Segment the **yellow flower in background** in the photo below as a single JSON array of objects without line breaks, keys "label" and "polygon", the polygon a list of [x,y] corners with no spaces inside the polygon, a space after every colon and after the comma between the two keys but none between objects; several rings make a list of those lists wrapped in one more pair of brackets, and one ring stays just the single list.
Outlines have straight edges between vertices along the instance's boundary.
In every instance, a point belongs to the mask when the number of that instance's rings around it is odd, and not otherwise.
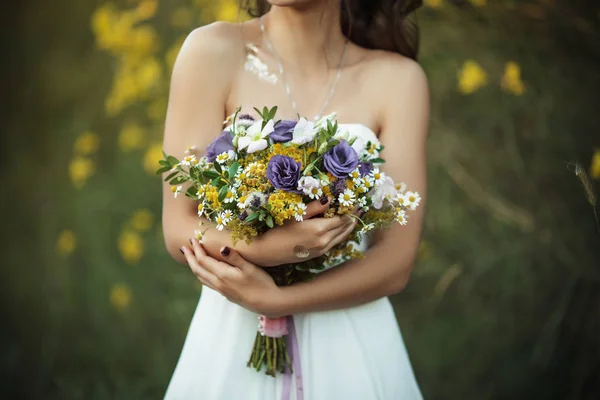
[{"label": "yellow flower in background", "polygon": [[94,133],[90,132],[84,132],[77,138],[74,144],[74,150],[76,154],[81,155],[89,155],[96,152],[98,150],[100,141],[98,135]]},{"label": "yellow flower in background", "polygon": [[525,90],[525,86],[521,78],[521,73],[520,66],[515,62],[510,61],[506,64],[504,73],[501,84],[502,88],[506,91],[513,94],[518,95],[522,95]]},{"label": "yellow flower in background", "polygon": [[119,134],[118,139],[118,143],[119,147],[122,152],[128,152],[135,149],[139,149],[143,147],[145,139],[145,131],[141,128],[137,122],[129,121],[124,124]]},{"label": "yellow flower in background", "polygon": [[162,148],[162,143],[155,143],[150,146],[147,150],[144,157],[143,161],[144,169],[149,173],[156,176],[156,171],[159,166],[159,160],[163,159]]},{"label": "yellow flower in background", "polygon": [[136,8],[134,12],[136,16],[139,20],[146,20],[153,17],[156,13],[158,5],[158,0],[141,0]]},{"label": "yellow flower in background", "polygon": [[153,223],[154,217],[152,213],[147,209],[140,209],[135,212],[132,217],[130,221],[132,228],[140,232],[145,232],[151,229]]},{"label": "yellow flower in background", "polygon": [[428,243],[422,240],[419,245],[418,252],[418,259],[423,260],[429,258],[431,251],[430,247]]},{"label": "yellow flower in background", "polygon": [[182,6],[175,9],[171,14],[169,20],[171,26],[175,28],[182,29],[187,28],[191,26],[193,22],[193,14],[192,10],[187,7]]},{"label": "yellow flower in background", "polygon": [[128,230],[124,230],[121,234],[118,241],[118,247],[122,257],[127,263],[132,264],[136,264],[140,259],[143,254],[144,250],[144,245],[142,237],[136,232]]},{"label": "yellow flower in background", "polygon": [[80,188],[84,186],[88,179],[93,175],[95,171],[95,167],[93,162],[91,159],[79,156],[76,156],[69,165],[69,173],[71,180],[73,184],[76,188]]},{"label": "yellow flower in background", "polygon": [[590,176],[594,179],[600,179],[600,149],[596,149],[592,158],[592,160],[590,170]]},{"label": "yellow flower in background", "polygon": [[424,5],[431,8],[439,8],[444,4],[444,0],[424,0]]},{"label": "yellow flower in background", "polygon": [[472,4],[477,7],[481,7],[486,5],[487,4],[487,0],[469,0],[471,4]]},{"label": "yellow flower in background", "polygon": [[111,287],[110,293],[110,301],[113,307],[120,311],[121,311],[129,307],[131,300],[132,296],[131,291],[127,285],[121,284],[116,284]]},{"label": "yellow flower in background", "polygon": [[58,254],[62,256],[67,256],[73,253],[76,247],[76,238],[73,232],[68,229],[64,229],[58,236],[57,242],[56,246]]},{"label": "yellow flower in background", "polygon": [[482,87],[487,84],[487,74],[483,68],[474,60],[467,60],[461,69],[458,74],[458,87],[461,93],[465,94],[469,94],[473,93]]},{"label": "yellow flower in background", "polygon": [[216,19],[219,20],[233,22],[237,22],[243,19],[244,14],[240,13],[238,5],[236,1],[230,0],[221,0],[219,4],[216,14]]}]

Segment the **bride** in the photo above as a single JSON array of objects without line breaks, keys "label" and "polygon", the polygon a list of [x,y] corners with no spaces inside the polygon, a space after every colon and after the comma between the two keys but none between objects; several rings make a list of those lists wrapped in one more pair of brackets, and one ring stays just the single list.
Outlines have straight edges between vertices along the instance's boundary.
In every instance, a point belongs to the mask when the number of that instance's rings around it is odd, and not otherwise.
[{"label": "bride", "polygon": [[[166,248],[177,261],[188,265],[204,287],[178,363],[164,398],[169,400],[182,399],[287,399],[326,400],[349,399],[418,400],[422,397],[388,296],[402,291],[408,283],[420,239],[423,206],[411,215],[410,223],[373,234],[365,257],[326,270],[309,282],[279,288],[262,268],[295,262],[306,255],[296,249],[303,248],[312,259],[345,239],[355,226],[345,218],[319,218],[330,200],[326,197],[309,205],[304,222],[291,222],[271,230],[247,245],[241,241],[233,248],[227,232],[209,229],[202,245],[192,236],[198,225],[195,203],[187,198],[174,199],[167,183],[164,187],[163,225]],[[424,196],[426,190],[425,159],[429,112],[429,99],[426,75],[416,61],[416,31],[410,29],[406,17],[422,2],[417,0],[264,0],[253,3],[252,11],[260,18],[237,24],[219,22],[194,30],[184,42],[173,71],[164,140],[164,152],[181,156],[188,145],[200,155],[223,128],[223,120],[240,106],[244,111],[277,105],[281,119],[295,119],[298,115],[316,119],[335,111],[341,128],[368,141],[376,136],[386,146],[384,171],[398,181],[402,180]],[[273,317],[293,315],[299,353],[292,377],[280,374],[275,378],[245,367],[257,327],[259,314]]]}]

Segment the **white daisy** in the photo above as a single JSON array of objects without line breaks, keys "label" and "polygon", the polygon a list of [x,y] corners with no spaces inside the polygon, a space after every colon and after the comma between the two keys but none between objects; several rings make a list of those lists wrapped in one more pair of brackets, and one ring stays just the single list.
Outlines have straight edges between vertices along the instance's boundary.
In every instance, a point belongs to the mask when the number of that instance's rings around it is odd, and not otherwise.
[{"label": "white daisy", "polygon": [[357,203],[358,207],[363,208],[365,207],[367,202],[367,198],[366,197],[362,197],[358,199]]},{"label": "white daisy", "polygon": [[181,184],[180,186],[171,186],[171,191],[173,192],[174,196],[174,198],[178,198],[176,197],[181,193],[182,189],[182,188]]},{"label": "white daisy", "polygon": [[379,172],[381,171],[377,168],[374,168],[370,175],[372,176],[374,181],[376,185],[382,184],[384,182],[386,175],[384,172]]},{"label": "white daisy", "polygon": [[360,171],[358,167],[357,167],[349,174],[349,178],[350,178],[355,182],[353,183],[357,183],[357,180],[361,179]]},{"label": "white daisy", "polygon": [[348,189],[347,189],[342,193],[340,194],[338,199],[341,205],[346,206],[344,207],[349,207],[354,203],[355,199],[355,195],[353,191]]},{"label": "white daisy", "polygon": [[231,203],[235,202],[237,198],[237,194],[234,188],[228,190],[223,201],[225,202],[223,203]]},{"label": "white daisy", "polygon": [[377,143],[373,142],[369,142],[366,147],[365,150],[368,154],[370,159],[374,158],[378,158],[379,154],[378,147],[379,149],[379,145]]},{"label": "white daisy", "polygon": [[395,187],[399,194],[400,193],[404,193],[406,191],[407,187],[406,183],[404,182],[400,182],[395,185]]},{"label": "white daisy", "polygon": [[363,234],[368,232],[374,229],[375,227],[374,223],[370,223],[363,226],[359,232]]},{"label": "white daisy", "polygon": [[199,230],[195,230],[194,234],[196,239],[197,239],[200,244],[204,244],[205,242],[205,236],[206,230],[203,231]]},{"label": "white daisy", "polygon": [[202,217],[205,213],[205,207],[203,202],[202,202],[198,204],[197,211],[199,217]]},{"label": "white daisy", "polygon": [[235,159],[236,154],[235,153],[233,150],[229,150],[229,151],[221,153],[218,156],[217,154],[216,161],[220,164],[222,164],[230,160]]},{"label": "white daisy", "polygon": [[227,222],[231,221],[233,217],[233,214],[231,210],[225,210],[221,213],[223,218],[226,222]]},{"label": "white daisy", "polygon": [[421,199],[420,195],[416,192],[409,191],[404,194],[404,198],[406,203],[406,205],[409,209],[414,211],[420,203]]},{"label": "white daisy", "polygon": [[247,206],[247,196],[241,196],[240,198],[239,196],[237,203],[237,207],[241,209],[245,209]]},{"label": "white daisy", "polygon": [[225,227],[229,221],[224,217],[223,213],[219,213],[215,219],[216,226],[217,230],[222,231]]},{"label": "white daisy", "polygon": [[195,165],[199,162],[196,159],[195,155],[187,155],[189,156],[185,156],[180,162],[181,165],[188,166],[188,167],[191,166]]},{"label": "white daisy", "polygon": [[301,145],[312,141],[316,133],[315,124],[303,117],[297,122],[294,128],[293,133],[293,137],[291,142],[295,144]]},{"label": "white daisy", "polygon": [[312,199],[317,199],[321,197],[323,193],[321,187],[321,183],[319,180],[309,176],[304,176],[299,179],[297,187],[301,191]]},{"label": "white daisy", "polygon": [[303,215],[307,214],[306,213],[306,210],[307,208],[305,204],[301,203],[297,203],[295,209],[295,219],[300,222],[301,221],[303,220]]},{"label": "white daisy", "polygon": [[188,145],[184,153],[187,154],[192,154],[197,148],[197,146],[195,145],[190,145],[189,147]]},{"label": "white daisy", "polygon": [[263,128],[263,121],[259,120],[246,129],[245,135],[238,138],[238,149],[247,149],[247,153],[254,153],[254,152],[266,149],[268,145],[268,137],[274,130],[274,120],[269,120]]},{"label": "white daisy", "polygon": [[396,213],[396,221],[401,225],[406,225],[408,216],[407,217],[406,213],[404,209],[398,209]]}]

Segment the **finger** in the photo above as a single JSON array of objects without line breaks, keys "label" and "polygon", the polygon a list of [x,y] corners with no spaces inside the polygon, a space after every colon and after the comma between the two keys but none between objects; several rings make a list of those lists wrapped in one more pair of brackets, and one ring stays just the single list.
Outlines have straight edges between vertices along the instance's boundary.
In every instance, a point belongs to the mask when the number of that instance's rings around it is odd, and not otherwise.
[{"label": "finger", "polygon": [[330,200],[328,196],[323,196],[321,199],[313,201],[308,204],[304,215],[304,219],[309,219],[317,215],[324,213],[329,207]]},{"label": "finger", "polygon": [[227,246],[223,246],[220,251],[221,254],[229,265],[236,267],[242,271],[246,270],[254,265],[246,260],[236,251]]},{"label": "finger", "polygon": [[332,248],[346,240],[348,237],[353,231],[356,225],[356,221],[353,221],[352,223],[348,225],[345,229],[332,239],[327,247],[326,246],[325,252],[329,251]]},{"label": "finger", "polygon": [[196,238],[190,238],[190,242],[192,245],[192,247],[197,259],[201,256],[206,256],[206,252],[202,246]]},{"label": "finger", "polygon": [[194,274],[200,281],[204,285],[208,286],[214,289],[217,278],[210,272],[203,267],[197,260],[192,250],[184,246],[181,249],[181,250],[185,256],[188,263],[188,265]]},{"label": "finger", "polygon": [[330,240],[332,240],[340,234],[344,232],[348,227],[350,225],[353,223],[353,219],[347,218],[349,217],[343,216],[345,217],[334,217],[339,219],[342,222],[326,232],[326,237]]}]

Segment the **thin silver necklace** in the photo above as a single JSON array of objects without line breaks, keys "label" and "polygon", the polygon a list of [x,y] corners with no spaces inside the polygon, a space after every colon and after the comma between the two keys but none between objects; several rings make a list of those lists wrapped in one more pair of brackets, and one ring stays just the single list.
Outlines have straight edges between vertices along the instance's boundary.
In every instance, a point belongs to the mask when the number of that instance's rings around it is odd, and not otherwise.
[{"label": "thin silver necklace", "polygon": [[[264,23],[264,15],[260,17],[260,26],[263,37],[268,50],[272,53],[276,60],[283,85],[287,96],[296,115],[300,115],[298,111],[297,105],[291,93],[289,85],[285,76],[283,65],[279,56],[273,47],[267,35]],[[343,50],[335,77],[327,97],[321,109],[318,114],[314,116],[314,120],[318,120],[320,118],[327,107],[335,91],[342,72],[342,65],[345,57],[348,41],[346,38]]]}]

